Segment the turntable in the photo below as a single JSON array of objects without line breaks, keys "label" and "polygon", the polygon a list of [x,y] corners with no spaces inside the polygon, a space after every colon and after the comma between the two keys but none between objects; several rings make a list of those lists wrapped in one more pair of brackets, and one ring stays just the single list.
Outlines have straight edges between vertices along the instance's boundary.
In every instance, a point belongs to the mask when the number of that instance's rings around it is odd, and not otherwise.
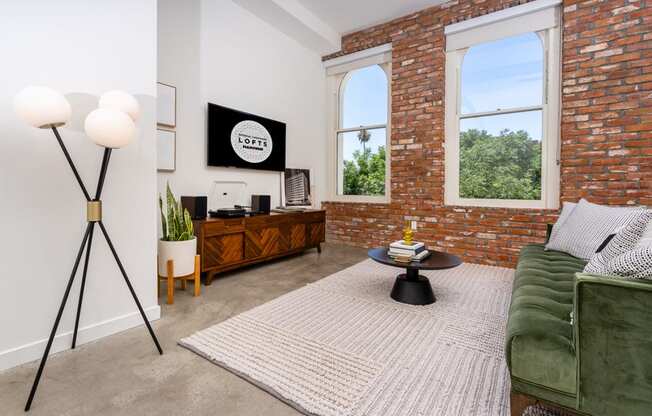
[{"label": "turntable", "polygon": [[232,207],[234,208],[221,208],[214,210],[209,211],[209,216],[212,218],[237,218],[244,217],[248,211],[243,208]]}]

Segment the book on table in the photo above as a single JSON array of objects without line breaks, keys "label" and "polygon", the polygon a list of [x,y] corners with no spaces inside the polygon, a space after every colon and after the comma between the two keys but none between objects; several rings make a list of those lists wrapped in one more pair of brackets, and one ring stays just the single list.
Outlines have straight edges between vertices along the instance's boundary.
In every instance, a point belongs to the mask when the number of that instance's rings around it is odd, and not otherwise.
[{"label": "book on table", "polygon": [[388,256],[395,260],[408,261],[417,261],[417,262],[422,260],[430,255],[429,251],[424,249],[418,253],[413,254],[409,254],[399,253],[395,252],[391,247],[388,251]]},{"label": "book on table", "polygon": [[415,252],[419,251],[423,251],[425,248],[425,243],[421,242],[412,242],[412,244],[406,244],[403,240],[399,240],[390,244],[389,247],[395,249],[406,250]]},{"label": "book on table", "polygon": [[412,244],[405,244],[404,240],[401,240],[390,243],[388,252],[397,255],[402,255],[413,256],[422,252],[426,250],[426,245],[422,242],[412,242]]}]

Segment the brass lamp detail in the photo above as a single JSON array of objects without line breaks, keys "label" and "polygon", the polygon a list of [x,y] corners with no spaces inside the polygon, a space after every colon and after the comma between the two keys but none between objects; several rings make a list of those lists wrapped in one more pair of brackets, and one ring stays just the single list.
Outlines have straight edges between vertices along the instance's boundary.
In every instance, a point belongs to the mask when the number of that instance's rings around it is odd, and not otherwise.
[{"label": "brass lamp detail", "polygon": [[87,202],[87,222],[98,222],[102,220],[102,204],[101,200],[92,200]]}]

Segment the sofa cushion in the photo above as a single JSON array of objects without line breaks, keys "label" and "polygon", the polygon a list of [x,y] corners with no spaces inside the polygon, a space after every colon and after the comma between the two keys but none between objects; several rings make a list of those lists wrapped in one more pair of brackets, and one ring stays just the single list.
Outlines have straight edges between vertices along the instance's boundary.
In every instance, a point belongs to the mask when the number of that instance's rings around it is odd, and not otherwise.
[{"label": "sofa cushion", "polygon": [[582,198],[563,223],[559,225],[556,234],[554,228],[545,249],[565,252],[576,257],[589,260],[608,236],[627,224],[638,213],[644,210],[644,207],[617,207],[600,205],[591,203]]},{"label": "sofa cushion", "polygon": [[643,210],[633,217],[626,226],[619,230],[611,240],[606,245],[604,249],[594,254],[589,261],[584,270],[585,273],[606,274],[611,274],[614,272],[607,269],[607,265],[615,259],[620,256],[636,247],[644,234],[648,224],[652,219],[652,210]]},{"label": "sofa cushion", "polygon": [[564,396],[567,400],[576,394],[576,358],[573,346],[573,334],[570,316],[573,306],[574,274],[583,270],[585,261],[557,251],[546,251],[543,245],[529,245],[522,249],[516,271],[507,329],[506,357],[513,380],[522,385],[526,384],[531,395],[535,390],[541,397],[558,401],[557,394]]}]

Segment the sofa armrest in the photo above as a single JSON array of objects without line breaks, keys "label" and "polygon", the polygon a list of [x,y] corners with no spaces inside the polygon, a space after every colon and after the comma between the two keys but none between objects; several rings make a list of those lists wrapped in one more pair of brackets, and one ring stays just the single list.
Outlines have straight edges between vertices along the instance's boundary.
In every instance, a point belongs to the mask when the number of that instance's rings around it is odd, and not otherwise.
[{"label": "sofa armrest", "polygon": [[577,405],[579,410],[597,416],[618,414],[631,416],[650,415],[652,407],[652,281],[644,280],[629,280],[578,273],[576,275],[574,298],[574,333],[578,367],[578,386]]}]

